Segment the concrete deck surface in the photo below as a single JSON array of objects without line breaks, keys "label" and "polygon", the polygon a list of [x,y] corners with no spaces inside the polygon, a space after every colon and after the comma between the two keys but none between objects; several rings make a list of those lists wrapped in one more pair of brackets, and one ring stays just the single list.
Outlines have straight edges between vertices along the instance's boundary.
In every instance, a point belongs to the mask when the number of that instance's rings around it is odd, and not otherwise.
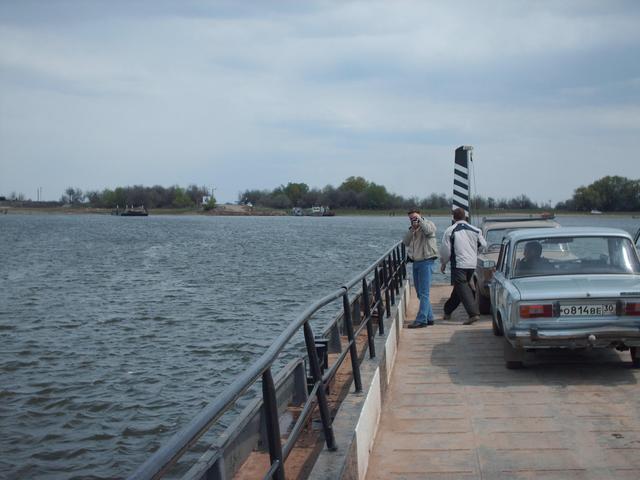
[{"label": "concrete deck surface", "polygon": [[[629,353],[610,350],[577,352],[555,352],[527,354],[524,370],[506,370],[502,354],[502,338],[493,336],[489,316],[471,326],[460,324],[467,317],[461,306],[449,321],[442,321],[442,306],[450,291],[449,285],[432,286],[432,304],[435,308],[436,326],[420,329],[403,329],[398,354],[367,471],[367,479],[640,479],[640,370],[632,370]],[[413,293],[407,318],[414,319],[418,303]]]}]

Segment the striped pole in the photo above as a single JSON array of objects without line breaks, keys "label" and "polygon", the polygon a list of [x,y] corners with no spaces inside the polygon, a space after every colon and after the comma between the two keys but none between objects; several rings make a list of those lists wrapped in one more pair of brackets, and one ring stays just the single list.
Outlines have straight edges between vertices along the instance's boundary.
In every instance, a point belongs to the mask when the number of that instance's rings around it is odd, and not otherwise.
[{"label": "striped pole", "polygon": [[470,194],[469,163],[471,156],[472,146],[461,146],[455,150],[454,178],[453,191],[453,199],[452,210],[459,208],[464,209],[467,218],[470,218],[470,206],[469,208]]}]

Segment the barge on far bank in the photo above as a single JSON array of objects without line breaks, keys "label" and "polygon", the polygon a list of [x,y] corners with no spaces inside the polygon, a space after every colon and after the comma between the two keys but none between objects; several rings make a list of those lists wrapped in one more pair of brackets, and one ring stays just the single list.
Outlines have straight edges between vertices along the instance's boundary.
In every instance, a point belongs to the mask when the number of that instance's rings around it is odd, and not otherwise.
[{"label": "barge on far bank", "polygon": [[127,206],[122,210],[119,209],[119,206],[116,206],[116,209],[112,210],[112,215],[129,217],[133,217],[148,216],[148,212],[146,208],[142,205],[137,207],[133,206]]}]

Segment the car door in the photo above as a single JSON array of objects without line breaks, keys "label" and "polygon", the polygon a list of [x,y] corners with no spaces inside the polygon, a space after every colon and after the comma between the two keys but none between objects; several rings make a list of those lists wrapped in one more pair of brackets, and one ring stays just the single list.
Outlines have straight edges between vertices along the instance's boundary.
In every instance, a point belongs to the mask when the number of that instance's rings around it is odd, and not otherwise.
[{"label": "car door", "polygon": [[508,263],[507,259],[509,251],[509,242],[503,239],[493,279],[490,284],[490,290],[491,302],[494,307],[493,310],[496,311],[500,310],[501,306],[500,301],[504,298],[506,274],[506,266]]}]

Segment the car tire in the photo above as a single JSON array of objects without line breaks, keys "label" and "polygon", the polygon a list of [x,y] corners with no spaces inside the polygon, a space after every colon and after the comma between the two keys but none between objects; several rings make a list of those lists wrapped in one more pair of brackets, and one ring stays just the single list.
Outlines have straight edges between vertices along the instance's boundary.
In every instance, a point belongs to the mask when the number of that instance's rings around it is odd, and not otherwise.
[{"label": "car tire", "polygon": [[498,317],[498,314],[494,312],[491,312],[491,329],[493,330],[493,334],[497,337],[501,337],[503,335],[502,324],[502,323]]},{"label": "car tire", "polygon": [[476,289],[477,305],[480,313],[483,314],[490,314],[491,312],[491,306],[490,299],[482,295],[478,288]]},{"label": "car tire", "polygon": [[492,315],[492,330],[494,335],[499,337],[503,335],[502,329],[501,326],[496,319],[496,315]]},{"label": "car tire", "polygon": [[640,348],[638,347],[631,347],[630,350],[633,368],[640,368]]},{"label": "car tire", "polygon": [[521,348],[514,347],[508,340],[507,338],[503,338],[503,342],[504,354],[505,365],[507,369],[520,369],[524,367],[523,359],[524,355],[524,350]]}]

